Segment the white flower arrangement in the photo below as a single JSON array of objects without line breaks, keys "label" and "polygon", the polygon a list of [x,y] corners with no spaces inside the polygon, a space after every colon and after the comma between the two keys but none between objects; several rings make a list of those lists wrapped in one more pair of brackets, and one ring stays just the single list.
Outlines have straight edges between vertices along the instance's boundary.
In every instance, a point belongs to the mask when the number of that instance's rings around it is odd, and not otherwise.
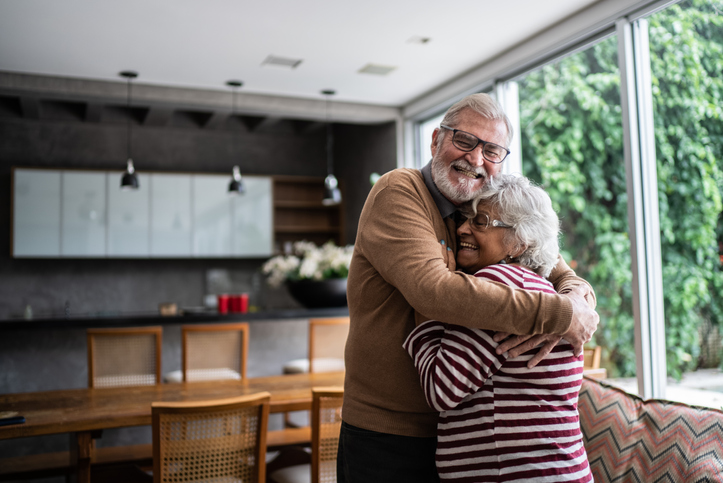
[{"label": "white flower arrangement", "polygon": [[268,283],[273,287],[278,287],[286,281],[311,280],[321,280],[347,277],[353,251],[353,245],[342,247],[336,246],[331,240],[320,247],[311,242],[305,241],[299,241],[292,244],[292,253],[288,255],[279,255],[268,260],[262,267],[262,273],[268,276]]}]

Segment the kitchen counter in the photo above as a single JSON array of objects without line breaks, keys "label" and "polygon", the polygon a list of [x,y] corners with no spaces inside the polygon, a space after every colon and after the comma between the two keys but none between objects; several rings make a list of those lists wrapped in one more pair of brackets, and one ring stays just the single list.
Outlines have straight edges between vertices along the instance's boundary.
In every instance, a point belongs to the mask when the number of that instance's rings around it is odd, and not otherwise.
[{"label": "kitchen counter", "polygon": [[124,314],[63,316],[53,317],[24,319],[20,318],[0,320],[0,330],[10,330],[79,328],[102,327],[127,327],[159,325],[208,323],[241,322],[300,319],[323,317],[331,317],[348,316],[348,307],[336,307],[334,308],[302,309],[292,309],[239,313],[220,314],[215,311],[187,311],[181,315],[161,316],[157,312],[149,313],[132,313]]}]

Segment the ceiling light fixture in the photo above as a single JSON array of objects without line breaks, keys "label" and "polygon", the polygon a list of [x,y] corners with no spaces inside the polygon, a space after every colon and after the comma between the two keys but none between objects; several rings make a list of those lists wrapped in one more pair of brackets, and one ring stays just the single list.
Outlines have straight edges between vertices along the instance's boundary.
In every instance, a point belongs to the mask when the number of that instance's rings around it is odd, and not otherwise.
[{"label": "ceiling light fixture", "polygon": [[342,199],[340,190],[338,186],[338,181],[333,173],[333,132],[330,120],[330,98],[335,94],[335,90],[324,90],[320,92],[326,96],[326,117],[327,139],[326,149],[327,153],[327,176],[324,182],[324,196],[322,202],[324,206],[331,206],[340,204]]},{"label": "ceiling light fixture", "polygon": [[[240,167],[236,164],[232,170],[232,178],[228,186],[228,191],[229,195],[237,195],[245,193],[245,186],[241,176]],[[236,98],[238,89],[244,84],[240,81],[236,80],[231,80],[226,83],[232,90],[233,93],[232,98],[232,116],[236,116]],[[236,144],[236,135],[232,139],[232,153],[235,157],[237,153]]]},{"label": "ceiling light fixture", "polygon": [[127,163],[126,171],[122,176],[120,186],[122,190],[137,190],[139,187],[139,181],[134,168],[133,161],[131,156],[132,150],[131,136],[132,124],[131,97],[131,81],[137,77],[138,77],[138,73],[134,71],[123,71],[118,74],[127,79]]}]

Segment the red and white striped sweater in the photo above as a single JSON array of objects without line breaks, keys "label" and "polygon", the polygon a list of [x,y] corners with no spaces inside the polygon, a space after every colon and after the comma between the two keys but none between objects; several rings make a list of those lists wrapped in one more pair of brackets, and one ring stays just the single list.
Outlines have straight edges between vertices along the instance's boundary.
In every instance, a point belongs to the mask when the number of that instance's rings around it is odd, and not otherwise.
[{"label": "red and white striped sweater", "polygon": [[[413,358],[428,404],[440,412],[436,461],[440,479],[446,482],[520,482],[533,480],[537,482],[593,482],[582,440],[577,409],[578,394],[582,379],[583,357],[574,357],[571,345],[564,340],[535,368],[527,370],[526,363],[538,350],[534,349],[510,360],[508,354],[496,355],[492,332],[428,320],[416,328],[405,341],[404,347]],[[511,265],[493,265],[480,270],[476,276],[524,289],[555,293],[552,284],[528,269]]]}]

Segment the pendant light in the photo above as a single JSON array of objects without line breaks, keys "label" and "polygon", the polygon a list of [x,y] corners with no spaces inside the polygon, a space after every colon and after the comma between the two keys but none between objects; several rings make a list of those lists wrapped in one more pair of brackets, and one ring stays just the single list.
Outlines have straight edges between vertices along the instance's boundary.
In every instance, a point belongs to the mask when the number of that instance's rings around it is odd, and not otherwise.
[{"label": "pendant light", "polygon": [[[242,179],[239,165],[234,165],[232,172],[232,179],[229,184],[228,189],[229,195],[237,195],[245,193],[245,186]],[[242,86],[243,82],[235,80],[229,80],[226,84],[233,89],[232,104],[232,116],[236,116],[236,97],[238,89]],[[232,142],[232,152],[235,157],[236,155],[236,139],[234,135]]]},{"label": "pendant light", "polygon": [[327,176],[324,182],[324,196],[322,201],[323,205],[328,206],[337,205],[341,203],[341,192],[338,186],[338,182],[333,173],[333,137],[332,126],[330,120],[330,97],[335,94],[335,90],[324,90],[320,92],[326,96],[326,117],[327,141],[326,145],[327,157]]},{"label": "pendant light", "polygon": [[131,120],[132,116],[131,109],[131,81],[138,76],[138,73],[133,71],[123,71],[118,74],[127,79],[127,120],[127,166],[126,171],[122,176],[120,186],[122,190],[137,190],[139,187],[139,182],[135,172],[131,155],[131,134],[132,124]]}]

